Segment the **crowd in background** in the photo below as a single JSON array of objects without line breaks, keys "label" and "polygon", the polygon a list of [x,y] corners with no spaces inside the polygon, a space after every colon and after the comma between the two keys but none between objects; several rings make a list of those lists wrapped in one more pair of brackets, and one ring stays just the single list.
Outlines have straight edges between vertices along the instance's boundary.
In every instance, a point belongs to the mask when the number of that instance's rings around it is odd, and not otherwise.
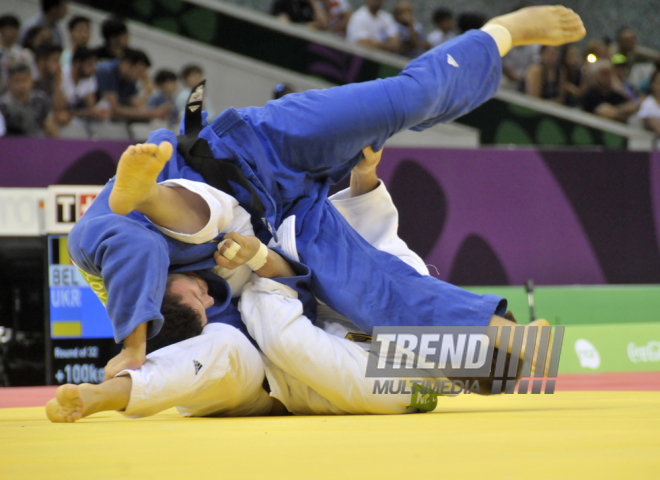
[{"label": "crowd in background", "polygon": [[80,121],[84,125],[117,122],[122,123],[160,121],[162,126],[175,128],[192,87],[204,77],[202,67],[193,64],[184,66],[178,74],[168,69],[162,69],[150,75],[151,60],[146,52],[131,47],[130,33],[126,24],[122,19],[110,17],[98,25],[104,43],[94,46],[90,45],[92,21],[85,16],[73,16],[66,23],[70,48],[63,49],[64,42],[60,26],[67,14],[67,0],[41,0],[41,13],[23,24],[12,14],[0,14],[0,134],[40,136],[58,136],[58,131]]},{"label": "crowd in background", "polygon": [[[85,16],[74,16],[61,26],[67,14],[67,0],[41,0],[41,13],[23,24],[12,14],[0,14],[0,135],[57,136],[59,131],[72,124],[99,125],[111,123],[158,122],[163,126],[176,129],[190,91],[205,75],[200,65],[186,65],[178,71],[162,69],[150,74],[151,60],[146,52],[131,47],[130,33],[123,19],[112,17],[95,26]],[[503,58],[503,87],[518,90],[531,96],[576,108],[617,121],[636,123],[660,135],[660,53],[638,47],[635,32],[629,28],[621,28],[612,39],[590,39],[583,50],[576,43],[562,48],[533,45],[515,48]],[[274,0],[270,13],[284,22],[303,24],[314,29],[332,32],[352,43],[414,58],[468,30],[481,28],[487,21],[486,16],[473,12],[464,12],[457,15],[445,8],[437,8],[433,15],[434,30],[427,34],[415,16],[411,1],[399,0],[390,13],[382,9],[383,0],[364,0],[364,5],[353,12],[346,0]],[[92,28],[99,28],[104,43],[94,46],[90,45]],[[290,85],[278,85],[272,95],[277,98],[294,90]],[[60,27],[66,27],[69,48],[64,49],[64,35]],[[211,119],[216,113],[207,100],[206,106]]]}]

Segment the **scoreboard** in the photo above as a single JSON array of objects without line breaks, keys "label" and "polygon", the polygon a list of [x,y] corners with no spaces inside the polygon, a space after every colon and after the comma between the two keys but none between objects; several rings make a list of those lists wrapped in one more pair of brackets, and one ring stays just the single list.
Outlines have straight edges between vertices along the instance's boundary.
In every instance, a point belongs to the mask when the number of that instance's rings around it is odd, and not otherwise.
[{"label": "scoreboard", "polygon": [[98,285],[88,283],[81,272],[71,261],[67,248],[67,234],[86,210],[99,192],[102,187],[88,186],[55,186],[48,189],[46,217],[48,281],[46,364],[47,384],[80,383],[102,383],[104,376],[103,369],[109,360],[119,352],[120,346],[115,343],[112,326],[103,304],[92,287],[98,290]]}]

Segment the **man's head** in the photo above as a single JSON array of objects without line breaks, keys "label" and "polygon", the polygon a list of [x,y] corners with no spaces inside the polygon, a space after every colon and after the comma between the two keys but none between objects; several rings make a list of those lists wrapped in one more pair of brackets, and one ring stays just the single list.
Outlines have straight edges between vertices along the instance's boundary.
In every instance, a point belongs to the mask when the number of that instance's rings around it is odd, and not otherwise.
[{"label": "man's head", "polygon": [[2,39],[2,43],[5,47],[10,48],[15,44],[18,38],[19,34],[20,26],[20,22],[16,16],[12,15],[2,15],[0,18],[0,36]]},{"label": "man's head", "polygon": [[146,77],[148,68],[151,66],[151,62],[146,54],[140,50],[126,49],[119,61],[119,70],[121,77],[130,82],[135,83]]},{"label": "man's head", "polygon": [[382,8],[383,4],[383,0],[365,0],[365,4],[372,14],[375,14]]},{"label": "man's head", "polygon": [[176,91],[178,87],[176,74],[170,70],[164,69],[160,69],[156,74],[154,78],[154,82],[159,89],[165,94],[169,96],[173,95]]},{"label": "man's head", "polygon": [[67,0],[41,0],[41,10],[44,15],[51,24],[63,19],[67,13]]},{"label": "man's head", "polygon": [[620,53],[627,55],[633,51],[634,51],[636,44],[636,34],[631,28],[625,27],[620,29],[617,36],[617,41],[619,48]]},{"label": "man's head", "polygon": [[414,20],[412,8],[411,4],[406,0],[401,0],[396,3],[393,11],[393,15],[396,21],[401,24],[410,27],[413,25]]},{"label": "man's head", "polygon": [[96,66],[96,55],[94,51],[83,46],[76,49],[72,58],[72,69],[80,80],[81,79],[89,78],[94,75]]},{"label": "man's head", "polygon": [[608,60],[599,60],[593,64],[591,70],[593,74],[593,81],[595,86],[604,93],[610,91],[612,87],[613,73],[611,62]]},{"label": "man's head", "polygon": [[89,18],[82,16],[74,16],[68,23],[68,29],[71,40],[72,48],[74,51],[79,47],[87,46],[90,40],[90,24],[91,22]]},{"label": "man's head", "polygon": [[214,299],[208,295],[208,286],[205,281],[193,274],[169,274],[167,282],[166,290],[161,309],[161,313],[164,317],[164,323],[158,335],[147,341],[147,354],[164,347],[199,335],[208,321],[205,310],[213,305]]},{"label": "man's head", "polygon": [[50,44],[52,39],[52,34],[51,30],[47,27],[43,26],[33,26],[26,32],[23,44],[24,47],[30,49],[33,53],[42,45]]},{"label": "man's head", "polygon": [[10,94],[18,101],[24,103],[28,101],[33,84],[32,73],[29,65],[22,63],[18,63],[11,66],[8,70],[8,77],[7,84]]},{"label": "man's head", "polygon": [[61,72],[60,60],[62,51],[61,47],[52,45],[45,45],[38,48],[35,53],[35,63],[42,79],[47,79],[55,77]]},{"label": "man's head", "polygon": [[452,11],[448,9],[444,8],[439,8],[434,11],[433,17],[433,21],[436,26],[444,33],[451,32],[454,28],[454,19]]},{"label": "man's head", "polygon": [[182,68],[180,76],[183,83],[189,88],[193,87],[202,81],[204,73],[201,67],[197,65],[193,64],[189,64]]},{"label": "man's head", "polygon": [[128,48],[130,37],[128,29],[124,21],[115,17],[111,17],[103,22],[101,26],[101,32],[105,42],[105,44],[110,50],[114,51],[121,52]]},{"label": "man's head", "polygon": [[553,67],[557,65],[559,61],[559,53],[557,47],[549,46],[543,46],[541,48],[540,53],[540,57],[541,61],[544,65],[549,67]]}]

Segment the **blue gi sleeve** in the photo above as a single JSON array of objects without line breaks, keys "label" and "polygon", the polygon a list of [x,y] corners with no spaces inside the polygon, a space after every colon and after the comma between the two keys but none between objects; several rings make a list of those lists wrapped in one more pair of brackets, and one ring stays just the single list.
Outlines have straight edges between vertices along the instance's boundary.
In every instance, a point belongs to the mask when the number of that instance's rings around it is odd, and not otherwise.
[{"label": "blue gi sleeve", "polygon": [[139,213],[126,216],[115,215],[109,208],[108,199],[115,180],[111,180],[75,226],[68,237],[68,248],[72,260],[80,269],[93,276],[101,277],[108,295],[106,309],[112,323],[116,342],[121,342],[140,324],[148,321],[148,338],[155,336],[160,330],[164,320],[160,310],[165,290],[169,260],[167,243],[163,236],[141,221]]},{"label": "blue gi sleeve", "polygon": [[370,144],[375,151],[379,150],[390,136],[405,129],[422,130],[438,123],[452,120],[477,107],[491,97],[498,89],[501,76],[501,61],[497,45],[491,36],[481,31],[472,31],[433,49],[409,63],[398,76],[380,80],[288,95],[261,108],[251,107],[238,111],[253,128],[262,144],[275,162],[284,162],[289,169],[307,172],[313,177],[328,177],[335,182],[344,177],[362,157],[361,149]]}]

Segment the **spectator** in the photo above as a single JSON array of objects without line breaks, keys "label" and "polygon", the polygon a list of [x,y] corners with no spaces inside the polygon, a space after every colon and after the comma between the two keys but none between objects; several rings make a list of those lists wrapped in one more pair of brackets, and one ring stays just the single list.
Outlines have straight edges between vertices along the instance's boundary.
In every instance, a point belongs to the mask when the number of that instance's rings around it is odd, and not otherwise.
[{"label": "spectator", "polygon": [[547,46],[542,46],[540,50],[540,61],[529,66],[526,72],[523,83],[524,87],[523,90],[526,94],[534,97],[562,103],[564,95],[564,74],[561,66],[559,62],[559,55],[557,47]]},{"label": "spectator", "polygon": [[433,24],[437,27],[428,36],[428,41],[432,47],[439,45],[455,37],[454,28],[454,18],[451,10],[444,8],[437,8],[433,15]]},{"label": "spectator", "polygon": [[481,28],[485,25],[487,18],[483,15],[478,13],[470,12],[466,12],[459,15],[457,23],[460,34],[466,33],[468,31],[473,29],[477,30]]},{"label": "spectator", "polygon": [[587,91],[583,98],[582,103],[583,109],[587,112],[592,113],[613,120],[623,122],[627,121],[629,117],[635,114],[639,109],[639,105],[632,102],[613,89],[613,74],[611,62],[607,60],[600,60],[592,65],[593,86]]},{"label": "spectator", "polygon": [[17,63],[24,63],[33,66],[33,55],[29,50],[22,47],[17,43],[20,27],[20,23],[17,17],[13,15],[4,15],[0,17],[0,91],[2,91],[7,79],[7,73],[10,66]]},{"label": "spectator", "polygon": [[564,77],[564,103],[566,106],[575,107],[578,105],[584,91],[585,81],[584,83],[583,66],[579,49],[576,44],[571,44],[564,48],[561,57],[561,65],[563,69]]},{"label": "spectator", "polygon": [[63,47],[63,39],[58,26],[59,22],[67,15],[67,0],[41,0],[41,12],[31,19],[27,21],[23,27],[20,43],[27,48],[26,42],[27,32],[32,28],[36,26],[46,27],[50,32],[50,40],[53,45]]},{"label": "spectator", "polygon": [[642,102],[638,116],[643,119],[645,128],[660,136],[660,69],[656,69],[651,77],[649,86],[650,90],[650,95]]},{"label": "spectator", "polygon": [[608,48],[605,42],[599,39],[590,39],[587,43],[585,50],[585,60],[589,63],[594,63],[599,60],[606,60],[610,57]]},{"label": "spectator", "polygon": [[57,136],[57,129],[50,113],[50,104],[42,92],[33,91],[33,82],[31,69],[29,65],[21,63],[16,63],[9,68],[7,85],[9,90],[0,97],[0,112],[4,118],[8,135]]},{"label": "spectator", "polygon": [[60,64],[60,58],[62,51],[61,47],[53,45],[45,45],[38,48],[35,57],[35,62],[37,74],[34,80],[33,87],[34,91],[41,91],[46,97],[51,105],[54,117],[59,125],[67,125],[71,119],[71,116],[66,108],[66,101],[61,89],[62,77],[62,70]]},{"label": "spectator", "polygon": [[652,51],[646,53],[644,52],[640,52],[636,42],[636,34],[630,27],[622,27],[617,34],[617,41],[613,46],[611,53],[612,55],[621,54],[628,58],[628,62],[631,67],[637,63],[655,62],[660,60],[660,52]]},{"label": "spectator", "polygon": [[351,15],[351,8],[347,1],[348,0],[322,0],[322,5],[325,9],[328,19],[328,26],[327,30],[333,33],[344,37],[346,34],[347,25]]},{"label": "spectator", "polygon": [[130,40],[130,35],[127,26],[124,21],[116,17],[111,17],[103,22],[101,26],[101,32],[104,39],[104,44],[96,49],[96,56],[98,61],[108,60],[112,60],[120,58],[128,47]]},{"label": "spectator", "polygon": [[[185,112],[186,104],[192,88],[202,81],[204,77],[203,69],[198,65],[190,64],[185,66],[184,66],[180,74],[181,81],[184,85],[184,90],[179,95],[176,100],[176,106],[179,112]],[[204,108],[207,113],[207,120],[210,120],[215,117],[215,111],[210,100],[206,98],[204,100]]]},{"label": "spectator", "polygon": [[96,57],[94,51],[83,46],[75,50],[72,58],[71,65],[67,66],[62,69],[62,91],[65,98],[67,109],[74,117],[91,120],[104,121],[108,119],[110,113],[108,109],[95,108],[98,85],[95,77],[96,61]]},{"label": "spectator", "polygon": [[328,25],[328,16],[322,5],[316,0],[275,0],[271,8],[271,15],[275,16],[280,20],[286,23],[293,23],[304,24],[309,27],[321,30],[327,29]]},{"label": "spectator", "polygon": [[613,66],[613,88],[629,100],[635,103],[641,103],[634,88],[629,81],[631,70],[631,66],[626,56],[620,54],[616,54],[611,57],[611,62]]},{"label": "spectator", "polygon": [[395,53],[399,52],[400,46],[398,35],[398,28],[396,23],[390,14],[382,10],[383,0],[365,0],[365,4],[361,7],[352,15],[347,27],[347,40],[352,43],[357,43],[361,45],[377,48]]},{"label": "spectator", "polygon": [[45,45],[52,45],[51,38],[51,31],[47,27],[41,26],[36,26],[31,28],[26,32],[25,39],[23,46],[27,49],[34,55],[39,48]]},{"label": "spectator", "polygon": [[[146,101],[152,90],[148,72],[151,63],[147,55],[140,50],[126,49],[121,58],[114,60],[107,60],[99,63],[96,68],[96,78],[98,85],[98,95],[108,105],[112,119],[116,121],[149,121],[156,118],[166,119],[169,114],[170,107],[166,105],[155,109],[145,109]],[[144,91],[141,93],[138,89],[138,82],[143,82]]]},{"label": "spectator", "polygon": [[154,109],[166,105],[170,107],[169,115],[167,119],[168,127],[173,127],[178,123],[180,114],[176,104],[176,93],[178,86],[177,77],[175,73],[169,70],[163,69],[157,72],[154,78],[154,82],[156,86],[157,91],[152,94],[149,98],[146,105],[148,109]]},{"label": "spectator", "polygon": [[82,16],[74,16],[69,21],[67,25],[70,39],[70,47],[64,50],[61,57],[61,64],[63,68],[71,65],[73,53],[79,48],[88,46],[90,39],[90,27],[91,21],[89,18]]},{"label": "spectator", "polygon": [[430,45],[426,38],[426,35],[422,26],[419,22],[416,22],[414,18],[411,4],[406,0],[399,0],[394,8],[394,16],[399,32],[400,49],[399,53],[410,58],[415,58],[430,49]]},{"label": "spectator", "polygon": [[287,95],[295,92],[294,88],[291,85],[287,84],[279,84],[274,88],[273,95],[273,99],[276,100],[281,98]]},{"label": "spectator", "polygon": [[[524,76],[529,66],[540,61],[540,45],[526,45],[517,47],[511,49],[507,55],[503,57],[502,62],[503,75],[511,84],[519,88],[523,82]],[[523,2],[511,10],[512,13],[523,8],[529,7],[531,3]]]}]

